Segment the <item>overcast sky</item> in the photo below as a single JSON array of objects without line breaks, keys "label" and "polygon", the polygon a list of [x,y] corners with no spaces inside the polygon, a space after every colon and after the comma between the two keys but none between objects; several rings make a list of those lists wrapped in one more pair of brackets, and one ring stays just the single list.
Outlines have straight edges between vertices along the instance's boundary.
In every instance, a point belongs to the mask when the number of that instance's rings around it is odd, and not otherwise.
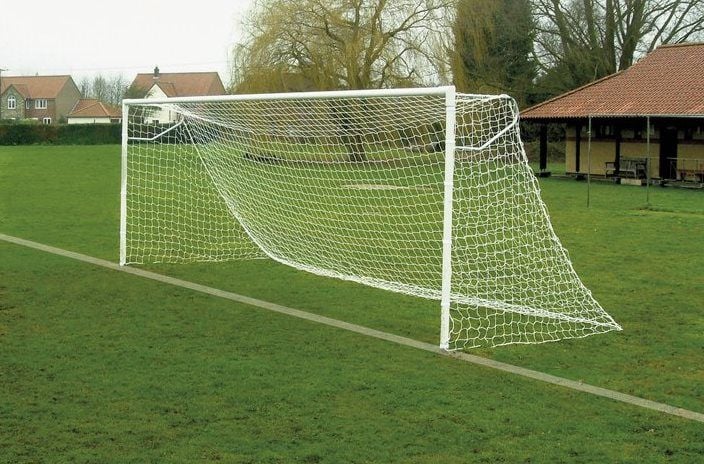
[{"label": "overcast sky", "polygon": [[77,82],[83,77],[100,73],[104,75],[123,74],[130,80],[139,72],[151,72],[156,64],[164,72],[199,71],[218,71],[225,85],[229,81],[228,52],[238,37],[240,18],[254,0],[117,0],[113,1],[79,0],[39,0],[24,2],[2,0],[0,4],[0,68],[7,69],[2,75],[32,75],[71,74]]}]

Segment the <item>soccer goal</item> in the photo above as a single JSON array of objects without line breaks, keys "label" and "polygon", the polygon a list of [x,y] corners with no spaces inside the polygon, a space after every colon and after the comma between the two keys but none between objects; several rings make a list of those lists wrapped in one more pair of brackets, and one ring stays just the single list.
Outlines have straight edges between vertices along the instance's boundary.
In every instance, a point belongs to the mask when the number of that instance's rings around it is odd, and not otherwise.
[{"label": "soccer goal", "polygon": [[509,97],[459,94],[453,87],[323,92],[130,100],[123,102],[123,117],[120,264],[184,262],[269,258],[301,270],[438,301],[440,310],[440,347],[445,349],[547,342],[621,329],[580,281],[552,226],[521,143],[516,102]]}]

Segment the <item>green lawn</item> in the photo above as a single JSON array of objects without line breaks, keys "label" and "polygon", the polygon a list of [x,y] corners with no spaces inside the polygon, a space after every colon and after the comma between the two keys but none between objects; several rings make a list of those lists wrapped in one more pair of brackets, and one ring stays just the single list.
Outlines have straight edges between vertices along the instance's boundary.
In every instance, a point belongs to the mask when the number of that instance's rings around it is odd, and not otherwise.
[{"label": "green lawn", "polygon": [[[0,462],[555,462],[696,462],[704,459],[704,425],[556,387],[225,301],[0,242]],[[472,351],[485,356],[704,413],[704,329],[702,253],[704,245],[704,191],[652,188],[648,205],[644,188],[595,183],[591,187],[591,208],[586,208],[586,182],[545,178],[540,183],[556,232],[569,251],[578,275],[625,331],[564,342]],[[119,146],[98,147],[0,147],[0,232],[107,259],[117,261],[119,201]],[[439,311],[432,302],[304,273],[264,259],[221,264],[153,265],[151,270],[437,344]]]}]

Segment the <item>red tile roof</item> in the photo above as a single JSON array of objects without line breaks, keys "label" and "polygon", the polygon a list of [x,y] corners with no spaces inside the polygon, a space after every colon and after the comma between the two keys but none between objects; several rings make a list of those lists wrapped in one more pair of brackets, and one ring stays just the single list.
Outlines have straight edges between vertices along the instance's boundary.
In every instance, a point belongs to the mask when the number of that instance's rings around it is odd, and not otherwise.
[{"label": "red tile roof", "polygon": [[72,110],[68,115],[68,117],[77,118],[121,118],[121,113],[120,109],[107,105],[95,99],[81,99],[76,104]]},{"label": "red tile roof", "polygon": [[134,87],[148,90],[152,88],[156,83],[168,97],[198,96],[209,95],[220,95],[225,94],[225,90],[221,80],[217,72],[195,72],[191,73],[160,73],[156,80],[153,73],[138,74],[132,84]]},{"label": "red tile roof", "polygon": [[[164,93],[168,97],[174,97],[179,96],[177,91],[176,86],[173,82],[159,81],[155,81],[154,84],[158,86]],[[193,96],[191,95],[180,95],[181,96]]]},{"label": "red tile roof", "polygon": [[681,44],[660,46],[628,69],[606,77],[527,109],[521,112],[521,119],[550,119],[583,118],[590,116],[704,116],[704,43]]},{"label": "red tile roof", "polygon": [[25,99],[30,97],[29,89],[28,89],[27,85],[23,84],[11,84],[6,86],[3,81],[2,92],[0,92],[0,93],[4,93],[6,89],[12,87]]},{"label": "red tile roof", "polygon": [[52,99],[56,98],[67,83],[73,79],[68,75],[60,75],[58,76],[16,76],[2,77],[2,86],[0,89],[0,94],[5,92],[6,88],[12,85],[22,94],[24,98],[30,98],[35,99],[39,98]]}]

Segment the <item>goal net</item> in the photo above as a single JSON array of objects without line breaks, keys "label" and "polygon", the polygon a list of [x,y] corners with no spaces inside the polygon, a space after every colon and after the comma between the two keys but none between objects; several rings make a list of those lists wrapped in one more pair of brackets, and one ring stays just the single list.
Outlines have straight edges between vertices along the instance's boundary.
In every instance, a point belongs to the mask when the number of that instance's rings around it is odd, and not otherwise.
[{"label": "goal net", "polygon": [[123,109],[123,160],[120,263],[125,264],[164,262],[221,261],[267,257],[302,270],[440,302],[440,346],[445,349],[554,341],[621,329],[581,283],[554,231],[520,141],[517,106],[510,97],[456,94],[453,87],[444,88],[203,97],[156,100],[126,100]]}]

